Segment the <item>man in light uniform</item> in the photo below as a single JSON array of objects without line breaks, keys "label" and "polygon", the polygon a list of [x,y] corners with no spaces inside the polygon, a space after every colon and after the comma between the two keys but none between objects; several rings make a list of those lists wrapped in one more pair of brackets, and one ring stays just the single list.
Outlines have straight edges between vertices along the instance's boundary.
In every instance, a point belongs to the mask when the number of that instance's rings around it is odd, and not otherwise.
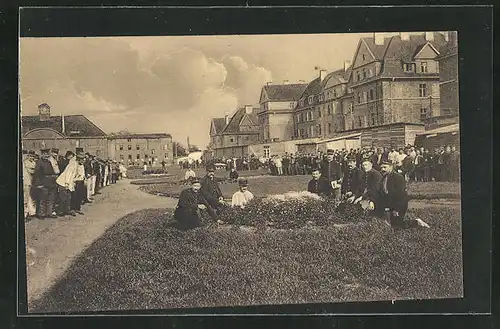
[{"label": "man in light uniform", "polygon": [[232,201],[231,206],[233,207],[237,206],[238,207],[244,208],[246,204],[254,198],[254,195],[249,191],[248,190],[248,181],[245,179],[241,179],[238,181],[239,185],[239,191],[235,192],[232,197]]}]

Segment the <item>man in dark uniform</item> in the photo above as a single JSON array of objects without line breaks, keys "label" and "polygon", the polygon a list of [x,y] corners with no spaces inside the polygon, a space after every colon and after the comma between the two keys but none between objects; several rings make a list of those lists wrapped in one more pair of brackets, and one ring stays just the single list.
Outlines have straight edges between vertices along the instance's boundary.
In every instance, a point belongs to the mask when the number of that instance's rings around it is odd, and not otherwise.
[{"label": "man in dark uniform", "polygon": [[344,175],[341,186],[341,194],[348,198],[349,202],[354,202],[355,199],[362,195],[363,177],[363,173],[360,169],[356,167],[356,158],[353,156],[347,159],[347,170]]},{"label": "man in dark uniform", "polygon": [[373,165],[370,158],[366,157],[362,162],[363,171],[363,176],[361,188],[361,194],[354,202],[355,204],[360,202],[364,200],[369,202],[369,206],[368,209],[374,211],[378,215],[382,215],[381,209],[377,205],[379,201],[380,195],[380,189],[382,178],[381,173],[373,169]]},{"label": "man in dark uniform", "polygon": [[42,155],[35,167],[34,176],[35,186],[37,186],[37,198],[39,202],[37,209],[37,216],[39,219],[52,218],[57,218],[57,216],[53,214],[58,190],[57,187],[56,180],[60,172],[58,166],[56,159],[53,155],[57,155],[58,150],[54,149],[51,150],[45,149],[41,151]]},{"label": "man in dark uniform", "polygon": [[210,206],[200,190],[202,186],[199,179],[195,177],[190,179],[191,187],[182,191],[179,197],[178,203],[174,213],[174,218],[178,223],[179,229],[184,230],[195,228],[202,224],[200,211],[205,210],[209,210]]},{"label": "man in dark uniform", "polygon": [[327,153],[327,159],[321,163],[321,173],[324,178],[331,184],[332,188],[332,196],[336,199],[340,199],[340,182],[342,178],[342,174],[340,166],[338,162],[334,158],[334,150],[328,148]]},{"label": "man in dark uniform", "polygon": [[221,208],[224,204],[224,199],[218,183],[215,179],[215,167],[211,166],[207,166],[207,174],[202,178],[201,183],[201,192],[203,196],[207,201],[210,206],[214,211],[213,213],[211,212],[212,217],[215,219],[214,213]]},{"label": "man in dark uniform", "polygon": [[325,179],[322,175],[318,166],[316,166],[312,168],[312,179],[309,181],[308,186],[308,191],[312,193],[316,194],[322,197],[329,197],[332,193],[332,189],[330,184],[327,179]]},{"label": "man in dark uniform", "polygon": [[62,173],[65,169],[69,162],[75,155],[73,152],[68,150],[65,155],[58,164],[59,166],[60,172]]},{"label": "man in dark uniform", "polygon": [[381,170],[383,176],[381,185],[379,205],[380,209],[383,209],[385,217],[387,218],[391,226],[398,228],[405,228],[418,226],[429,227],[427,224],[420,219],[411,220],[405,220],[404,217],[407,211],[409,198],[407,193],[406,182],[403,176],[393,170],[393,164],[387,161],[382,163]]}]

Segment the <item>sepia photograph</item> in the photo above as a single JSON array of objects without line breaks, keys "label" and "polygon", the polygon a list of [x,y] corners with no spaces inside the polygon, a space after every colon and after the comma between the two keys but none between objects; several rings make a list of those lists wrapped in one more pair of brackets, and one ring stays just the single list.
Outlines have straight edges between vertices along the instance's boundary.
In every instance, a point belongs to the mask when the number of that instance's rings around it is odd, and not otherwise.
[{"label": "sepia photograph", "polygon": [[23,206],[25,248],[27,304],[29,313],[60,313],[305,304],[464,298],[463,277],[459,106],[458,31],[389,31],[361,33],[72,37],[21,37],[19,43],[19,92],[22,156],[22,184],[19,191]]}]

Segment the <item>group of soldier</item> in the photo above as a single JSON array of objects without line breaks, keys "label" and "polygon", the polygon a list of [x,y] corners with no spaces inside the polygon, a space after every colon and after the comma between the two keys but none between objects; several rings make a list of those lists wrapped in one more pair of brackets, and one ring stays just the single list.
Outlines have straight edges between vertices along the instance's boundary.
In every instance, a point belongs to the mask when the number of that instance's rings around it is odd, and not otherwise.
[{"label": "group of soldier", "polygon": [[[354,149],[347,151],[344,149],[334,151],[334,160],[339,163],[342,171],[345,171],[348,165],[348,159],[354,159],[357,167],[361,169],[363,159],[370,158],[373,167],[377,170],[381,169],[382,162],[390,161],[397,172],[402,174],[407,182],[418,181],[459,181],[460,173],[460,155],[454,146],[439,147],[432,152],[422,147],[408,146],[400,149],[383,147],[377,148],[372,148]],[[326,156],[322,151],[315,154],[289,154],[287,153],[283,156],[273,156],[268,161],[269,170],[272,175],[302,175],[311,174],[314,167],[320,167]]]},{"label": "group of soldier", "polygon": [[76,152],[68,151],[61,157],[57,148],[40,150],[40,156],[33,150],[22,150],[24,211],[25,219],[33,217],[43,219],[69,216],[84,215],[80,207],[86,203],[92,203],[94,194],[100,194],[99,190],[103,187],[113,184],[121,177],[126,176],[126,169],[123,164],[111,159],[105,160],[84,152],[83,148],[76,148]]}]

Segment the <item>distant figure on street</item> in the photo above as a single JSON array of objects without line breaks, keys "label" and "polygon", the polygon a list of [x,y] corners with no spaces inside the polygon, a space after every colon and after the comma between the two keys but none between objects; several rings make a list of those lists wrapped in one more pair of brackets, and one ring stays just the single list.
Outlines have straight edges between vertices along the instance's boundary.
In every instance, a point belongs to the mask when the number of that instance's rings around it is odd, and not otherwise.
[{"label": "distant figure on street", "polygon": [[245,179],[241,179],[238,181],[239,187],[239,191],[235,192],[232,197],[232,201],[231,206],[234,207],[239,207],[244,208],[246,204],[254,198],[254,195],[249,191],[248,190],[248,181]]},{"label": "distant figure on street", "polygon": [[309,181],[307,190],[311,193],[317,194],[318,195],[322,197],[328,197],[332,195],[332,188],[328,180],[322,176],[321,172],[319,168],[319,167],[316,166],[312,168],[312,179]]},{"label": "distant figure on street", "polygon": [[148,169],[148,163],[145,161],[144,161],[143,166],[143,170],[145,173]]}]

